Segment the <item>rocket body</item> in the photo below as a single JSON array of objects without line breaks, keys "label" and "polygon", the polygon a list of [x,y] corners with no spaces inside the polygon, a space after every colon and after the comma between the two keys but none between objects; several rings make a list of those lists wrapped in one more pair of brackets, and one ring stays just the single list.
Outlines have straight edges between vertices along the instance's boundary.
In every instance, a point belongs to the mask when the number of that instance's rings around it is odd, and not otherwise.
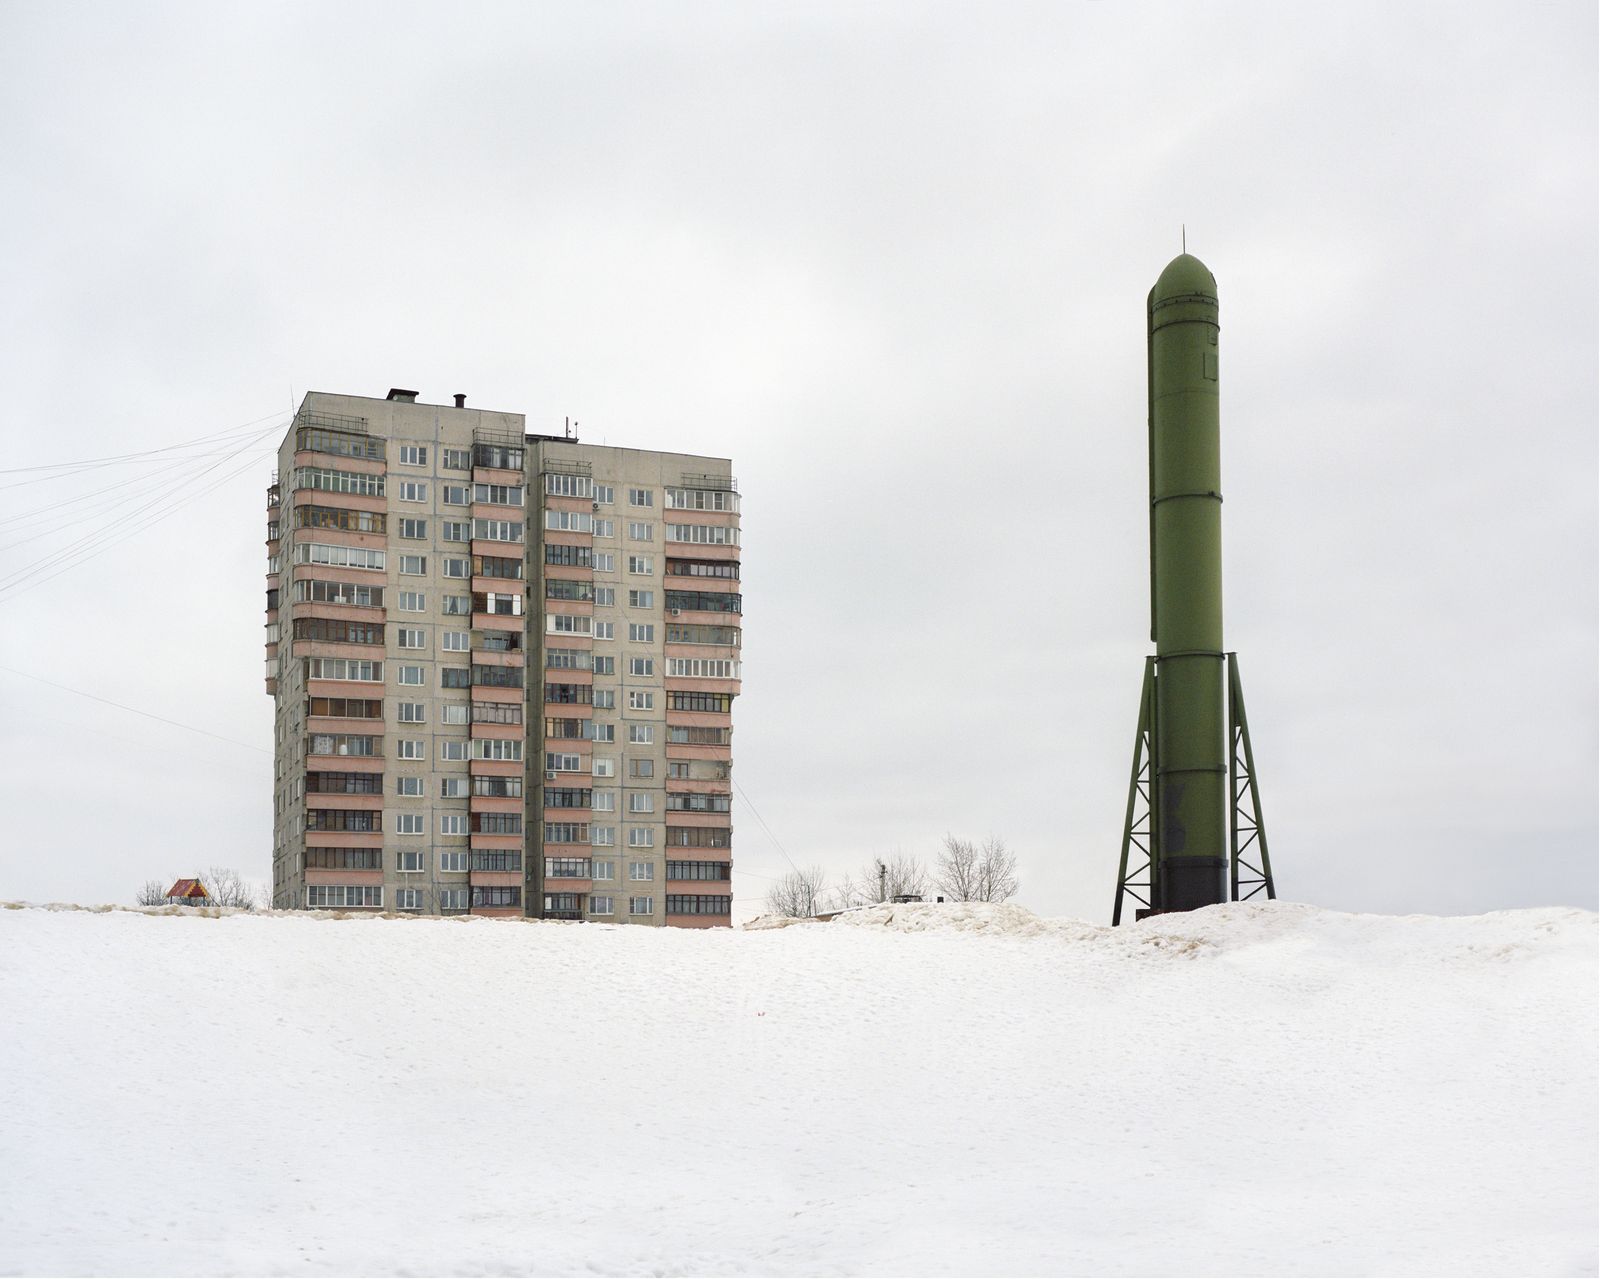
[{"label": "rocket body", "polygon": [[1152,639],[1157,647],[1152,733],[1152,822],[1156,855],[1152,907],[1159,910],[1186,910],[1228,900],[1228,773],[1221,567],[1221,510],[1218,355],[1218,301],[1214,277],[1199,260],[1185,253],[1166,266],[1147,302]]}]

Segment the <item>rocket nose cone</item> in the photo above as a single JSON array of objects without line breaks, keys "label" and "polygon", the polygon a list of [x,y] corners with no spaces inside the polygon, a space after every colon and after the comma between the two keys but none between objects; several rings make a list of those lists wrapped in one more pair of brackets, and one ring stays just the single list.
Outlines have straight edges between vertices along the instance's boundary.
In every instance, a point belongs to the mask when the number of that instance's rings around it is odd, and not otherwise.
[{"label": "rocket nose cone", "polygon": [[1215,298],[1217,294],[1215,278],[1209,270],[1198,258],[1186,253],[1173,259],[1162,272],[1152,291],[1152,301],[1158,301],[1168,298],[1201,294]]}]

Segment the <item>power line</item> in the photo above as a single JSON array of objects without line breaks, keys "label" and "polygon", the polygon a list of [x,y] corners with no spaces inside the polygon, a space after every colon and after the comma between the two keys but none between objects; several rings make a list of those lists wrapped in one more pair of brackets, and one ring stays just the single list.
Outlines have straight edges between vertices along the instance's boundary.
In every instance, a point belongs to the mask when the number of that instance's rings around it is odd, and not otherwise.
[{"label": "power line", "polygon": [[750,800],[747,794],[737,780],[729,775],[738,793],[774,844],[797,875],[801,874],[798,867]]},{"label": "power line", "polygon": [[0,664],[0,670],[67,692],[172,726],[260,753],[270,755],[271,751],[190,725],[179,722],[72,687]]},{"label": "power line", "polygon": [[[28,473],[47,470],[68,472],[74,474],[84,469],[92,469],[150,458],[160,454],[172,452],[198,444],[218,441],[225,438],[245,434],[261,422],[281,417],[281,410],[238,425],[228,427],[182,442],[153,449],[104,457],[22,467],[0,469],[0,474]],[[0,486],[1,490],[59,478],[69,478],[71,475],[51,475]]]}]

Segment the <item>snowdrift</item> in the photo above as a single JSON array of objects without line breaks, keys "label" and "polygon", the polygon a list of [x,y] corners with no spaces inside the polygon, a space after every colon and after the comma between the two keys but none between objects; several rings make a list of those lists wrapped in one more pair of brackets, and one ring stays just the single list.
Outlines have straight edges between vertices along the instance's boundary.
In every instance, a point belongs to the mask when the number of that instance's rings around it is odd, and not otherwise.
[{"label": "snowdrift", "polygon": [[1562,909],[1463,918],[1350,916],[1282,903],[1219,907],[1114,930],[1005,907],[903,905],[857,911],[826,924],[761,920],[731,933],[489,921],[16,908],[0,910],[0,1273],[1250,1274],[1595,1274],[1597,1261],[1597,918]]}]

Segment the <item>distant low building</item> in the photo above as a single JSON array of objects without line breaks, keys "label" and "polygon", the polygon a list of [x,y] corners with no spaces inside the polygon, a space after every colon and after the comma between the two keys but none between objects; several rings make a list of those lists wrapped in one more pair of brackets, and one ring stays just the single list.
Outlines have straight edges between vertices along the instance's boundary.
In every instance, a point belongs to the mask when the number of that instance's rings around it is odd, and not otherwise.
[{"label": "distant low building", "polygon": [[170,905],[205,906],[213,904],[210,895],[199,879],[194,878],[178,879],[166,894],[166,903]]}]

